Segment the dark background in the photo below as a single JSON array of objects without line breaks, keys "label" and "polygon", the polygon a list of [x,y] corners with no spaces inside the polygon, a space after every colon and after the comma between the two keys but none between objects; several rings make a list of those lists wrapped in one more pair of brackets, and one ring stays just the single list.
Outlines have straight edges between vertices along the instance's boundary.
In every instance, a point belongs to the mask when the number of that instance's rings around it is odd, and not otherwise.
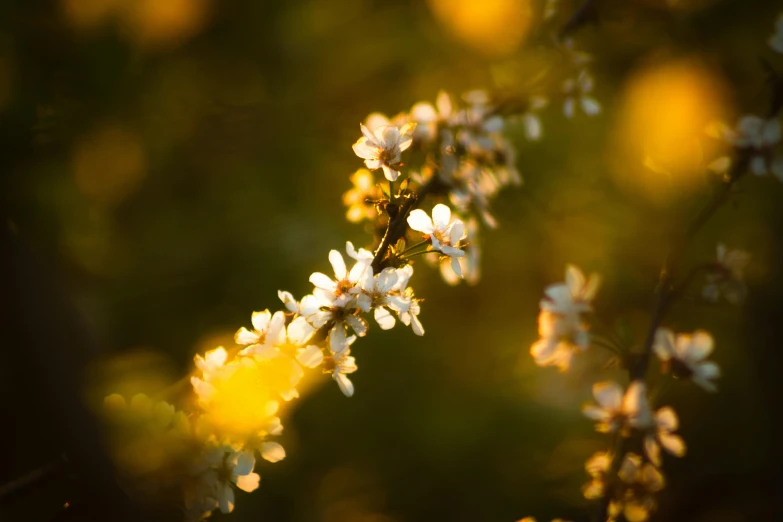
[{"label": "dark background", "polygon": [[[742,112],[763,113],[768,103],[763,60],[783,72],[783,59],[764,46],[780,7],[764,1],[664,2],[597,1],[598,20],[575,33],[577,47],[595,54],[596,95],[606,110],[597,118],[563,118],[559,86],[563,65],[540,21],[541,3],[508,2],[513,16],[468,2],[386,2],[367,0],[135,2],[90,0],[86,2],[1,2],[0,7],[0,191],[2,242],[0,421],[5,443],[0,451],[0,484],[10,484],[36,469],[42,477],[0,497],[0,521],[170,519],[127,498],[117,484],[92,411],[106,393],[156,392],[188,371],[194,354],[227,343],[253,310],[279,307],[275,291],[309,292],[308,274],[328,268],[326,253],[349,240],[369,247],[370,234],[345,220],[340,195],[349,188],[348,175],[361,165],[349,147],[359,136],[357,124],[372,110],[393,114],[446,90],[485,88],[516,97],[541,92],[553,99],[542,115],[545,136],[540,143],[525,142],[519,125],[509,126],[525,186],[506,190],[495,204],[500,229],[484,233],[483,279],[477,287],[446,287],[436,272],[419,263],[413,285],[423,298],[423,339],[402,328],[383,333],[376,327],[357,344],[356,396],[348,400],[324,377],[284,411],[286,460],[257,465],[263,484],[253,495],[239,494],[232,520],[377,522],[438,520],[511,521],[529,515],[587,520],[588,504],[581,496],[584,460],[608,443],[579,412],[593,382],[621,375],[605,368],[606,355],[593,348],[566,374],[536,367],[527,352],[535,338],[538,301],[545,285],[560,280],[567,261],[605,276],[595,307],[612,324],[621,320],[637,344],[644,336],[655,282],[669,233],[687,221],[710,194],[703,177],[651,176],[622,144],[631,87],[647,68],[674,62],[685,75],[685,99],[734,122]],[[678,411],[689,455],[664,461],[668,481],[657,520],[769,521],[780,515],[780,403],[783,188],[772,176],[743,179],[736,195],[690,248],[689,263],[713,258],[717,241],[752,252],[747,303],[740,308],[683,302],[674,309],[665,323],[679,331],[707,328],[716,338],[715,359],[724,371],[716,396],[679,381],[660,398]],[[640,106],[666,109],[679,90],[652,85]],[[563,1],[563,14],[549,28],[563,25],[576,3]],[[631,137],[647,135],[645,115]],[[650,129],[668,129],[666,121],[650,122]],[[472,28],[468,38],[452,22]]]}]

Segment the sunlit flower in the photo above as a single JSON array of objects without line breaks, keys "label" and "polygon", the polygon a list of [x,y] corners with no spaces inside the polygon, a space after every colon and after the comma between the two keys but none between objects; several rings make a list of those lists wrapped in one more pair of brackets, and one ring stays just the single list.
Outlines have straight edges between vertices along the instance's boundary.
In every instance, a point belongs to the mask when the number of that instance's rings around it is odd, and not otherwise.
[{"label": "sunlit flower", "polygon": [[363,136],[353,145],[353,149],[358,157],[365,159],[365,164],[369,170],[383,169],[385,177],[390,181],[395,181],[399,175],[399,171],[395,169],[399,165],[401,158],[401,153],[410,147],[412,143],[415,124],[410,123],[404,125],[400,128],[391,125],[378,127],[373,132],[364,125],[360,125]]},{"label": "sunlit flower", "polygon": [[234,485],[245,492],[251,492],[259,488],[260,476],[252,471],[255,465],[255,458],[252,452],[248,451],[237,452],[226,446],[215,446],[207,449],[203,454],[198,467],[205,469],[200,475],[208,496],[215,500],[222,513],[231,513],[235,507]]},{"label": "sunlit flower", "polygon": [[644,442],[645,453],[653,464],[660,467],[661,463],[660,452],[661,446],[670,454],[680,457],[684,455],[686,450],[685,443],[681,437],[673,433],[678,427],[678,418],[672,407],[665,407],[657,410],[654,416],[652,428],[645,437]]},{"label": "sunlit flower", "polygon": [[561,372],[569,369],[573,356],[580,351],[586,350],[590,344],[589,330],[587,326],[578,315],[562,315],[553,313],[543,309],[539,315],[538,322],[540,339],[531,346],[530,352],[538,366],[556,366]]},{"label": "sunlit flower", "polygon": [[410,118],[416,123],[416,127],[414,131],[414,138],[428,142],[433,140],[437,137],[439,124],[449,124],[453,114],[453,106],[450,95],[444,91],[440,91],[437,96],[435,106],[427,102],[420,102],[414,105],[410,112]]},{"label": "sunlit flower", "polygon": [[221,368],[227,361],[228,354],[222,346],[207,352],[204,357],[197,354],[194,359],[197,367],[202,373],[205,380],[209,381],[213,373]]},{"label": "sunlit flower", "polygon": [[575,353],[586,350],[590,344],[589,328],[581,315],[591,310],[591,303],[600,285],[600,277],[594,273],[588,280],[575,265],[568,265],[566,269],[566,282],[549,285],[545,290],[545,297],[540,301],[539,328],[540,339],[532,345],[530,352],[539,366],[555,366],[561,371],[567,370]]},{"label": "sunlit flower", "polygon": [[[358,285],[365,272],[372,262],[372,254],[364,255],[366,251],[362,250],[362,255],[348,272],[343,255],[338,250],[331,250],[329,254],[329,260],[335,275],[334,279],[320,272],[313,273],[310,277],[310,281],[315,287],[313,294],[323,306],[336,307],[344,307],[358,298],[360,293]],[[358,256],[352,244],[348,241],[347,248],[350,255]]]},{"label": "sunlit flower", "polygon": [[702,293],[703,297],[710,302],[717,302],[722,295],[730,303],[735,305],[739,304],[744,300],[747,290],[744,281],[744,272],[750,260],[750,253],[740,249],[728,250],[723,243],[717,245],[717,270],[709,272],[706,276],[706,283]]},{"label": "sunlit flower", "polygon": [[[475,218],[471,218],[465,222],[466,240],[467,244],[463,248],[465,256],[458,258],[458,260],[463,278],[470,286],[478,283],[481,274],[480,265],[481,251],[478,238],[479,232],[478,222]],[[462,279],[454,270],[452,266],[451,258],[443,257],[438,262],[443,279],[450,285],[457,285]]]},{"label": "sunlit flower", "polygon": [[783,13],[778,16],[775,25],[775,31],[772,36],[769,37],[768,42],[769,46],[775,51],[779,53],[783,53]]},{"label": "sunlit flower", "polygon": [[419,301],[414,295],[413,289],[407,286],[409,280],[413,273],[413,269],[412,265],[408,265],[398,270],[398,279],[393,288],[400,293],[408,306],[406,310],[398,312],[401,322],[407,326],[411,326],[412,330],[414,334],[420,336],[424,335],[424,329],[418,317],[421,311]]},{"label": "sunlit flower", "polygon": [[374,202],[381,199],[382,193],[380,189],[375,182],[374,177],[370,171],[362,168],[353,173],[350,178],[353,187],[343,194],[343,204],[348,207],[346,215],[347,219],[354,223],[358,223],[364,220],[374,221],[378,215]]},{"label": "sunlit flower", "polygon": [[399,270],[392,268],[386,268],[381,273],[373,275],[372,267],[368,267],[361,284],[363,292],[369,297],[369,302],[364,311],[368,312],[373,308],[376,321],[384,331],[393,328],[396,321],[390,310],[393,310],[399,314],[407,311],[410,303],[394,290],[399,276]]},{"label": "sunlit flower", "polygon": [[411,228],[424,234],[425,238],[430,240],[433,249],[440,251],[451,258],[452,267],[457,276],[462,277],[462,271],[458,259],[466,254],[459,246],[461,242],[467,235],[462,221],[456,218],[452,219],[450,207],[439,203],[433,208],[432,218],[425,212],[419,209],[413,210],[406,219]]},{"label": "sunlit flower", "polygon": [[605,496],[607,481],[607,476],[610,471],[613,457],[611,453],[607,452],[597,452],[588,459],[585,465],[586,470],[591,479],[591,481],[583,487],[583,493],[586,499],[597,499]]},{"label": "sunlit flower", "polygon": [[244,355],[261,349],[265,346],[270,346],[284,342],[285,334],[285,314],[281,312],[270,313],[268,309],[262,312],[253,312],[251,316],[251,321],[253,326],[253,330],[249,330],[244,327],[240,328],[236,333],[234,337],[236,343],[247,346],[239,353]]},{"label": "sunlit flower", "polygon": [[307,295],[302,298],[301,301],[296,301],[292,294],[286,291],[278,291],[278,297],[283,303],[287,310],[291,313],[306,317],[311,315],[317,311],[320,307],[319,301],[312,295]]},{"label": "sunlit flower", "polygon": [[699,330],[691,334],[677,334],[675,339],[675,335],[669,328],[659,328],[656,333],[656,339],[653,347],[655,352],[662,361],[670,366],[674,375],[683,378],[689,378],[695,383],[710,392],[716,392],[717,388],[713,381],[720,376],[720,369],[716,363],[705,360],[714,349],[713,337],[707,332]]},{"label": "sunlit flower", "polygon": [[632,382],[624,394],[622,388],[616,383],[609,381],[597,383],[593,386],[593,394],[598,405],[585,405],[582,410],[587,417],[597,421],[596,430],[603,433],[619,432],[624,436],[629,436],[631,428],[646,429],[652,425],[652,417],[647,400],[645,383],[637,380]]},{"label": "sunlit flower", "polygon": [[563,110],[566,117],[571,118],[575,116],[577,104],[587,116],[593,116],[601,113],[601,105],[591,94],[593,87],[593,79],[586,69],[583,69],[576,78],[570,78],[565,81],[563,85],[563,91],[566,97],[564,103]]},{"label": "sunlit flower", "polygon": [[708,129],[708,133],[714,137],[721,138],[737,148],[750,151],[750,171],[757,176],[772,172],[783,180],[783,162],[774,160],[772,148],[781,141],[781,129],[780,122],[777,118],[766,119],[753,115],[745,115],[738,121],[736,129],[732,129],[721,123],[714,123]]},{"label": "sunlit flower", "polygon": [[664,480],[662,474],[652,464],[644,463],[639,455],[627,453],[622,463],[618,475],[621,481],[621,487],[618,495],[611,500],[608,512],[610,520],[615,520],[621,513],[628,522],[645,522],[657,505],[654,494],[664,488]]},{"label": "sunlit flower", "polygon": [[529,99],[527,110],[521,116],[524,127],[526,138],[531,141],[538,141],[542,135],[542,128],[540,119],[536,112],[547,106],[548,101],[545,97],[539,96],[533,96]]},{"label": "sunlit flower", "polygon": [[331,373],[333,378],[344,395],[350,398],[354,393],[354,385],[346,375],[355,372],[358,368],[356,365],[354,357],[350,355],[350,346],[356,338],[353,336],[347,340],[346,348],[341,352],[333,354],[331,358],[325,363],[325,370]]},{"label": "sunlit flower", "polygon": [[542,310],[565,316],[576,315],[591,311],[591,303],[600,287],[601,279],[598,274],[593,274],[587,279],[580,269],[574,265],[566,266],[565,282],[549,285],[545,290],[545,298],[541,300],[540,305]]}]

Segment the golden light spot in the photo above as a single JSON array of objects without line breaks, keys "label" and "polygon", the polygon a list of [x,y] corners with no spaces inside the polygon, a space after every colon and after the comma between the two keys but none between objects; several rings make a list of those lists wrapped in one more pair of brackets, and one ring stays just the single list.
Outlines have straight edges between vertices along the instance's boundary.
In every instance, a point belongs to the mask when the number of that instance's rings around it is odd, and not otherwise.
[{"label": "golden light spot", "polygon": [[77,186],[84,195],[103,205],[111,206],[120,202],[135,190],[145,175],[145,155],[142,145],[137,136],[128,130],[116,125],[108,125],[97,129],[83,137],[76,145],[72,154],[72,167]]},{"label": "golden light spot", "polygon": [[198,33],[206,21],[209,9],[209,0],[134,0],[126,5],[124,17],[132,38],[141,46],[150,47],[167,47],[176,45]]},{"label": "golden light spot", "polygon": [[672,190],[688,191],[704,182],[707,160],[715,156],[717,143],[706,140],[705,129],[710,122],[725,118],[727,112],[723,86],[718,78],[696,61],[682,60],[660,64],[637,71],[625,87],[611,151],[616,179],[627,188],[643,191],[653,197],[665,199],[672,195]]},{"label": "golden light spot", "polygon": [[269,423],[269,418],[277,412],[278,406],[277,397],[268,379],[269,373],[264,366],[246,359],[245,364],[237,364],[233,372],[211,383],[215,390],[205,410],[218,432],[234,435],[241,439],[264,431]]},{"label": "golden light spot", "polygon": [[507,55],[519,47],[530,29],[532,20],[532,6],[530,0],[428,0],[428,3],[437,20],[459,39],[482,53],[489,55]]}]

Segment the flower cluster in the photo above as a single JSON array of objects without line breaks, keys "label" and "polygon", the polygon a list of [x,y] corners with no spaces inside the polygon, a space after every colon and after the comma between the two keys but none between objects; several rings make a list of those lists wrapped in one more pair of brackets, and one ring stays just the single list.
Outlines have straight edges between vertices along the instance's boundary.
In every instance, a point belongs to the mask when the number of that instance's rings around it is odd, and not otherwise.
[{"label": "flower cluster", "polygon": [[[735,149],[744,152],[748,155],[750,172],[759,176],[771,174],[783,181],[783,157],[777,149],[781,141],[781,124],[778,118],[764,118],[754,115],[745,115],[740,118],[733,129],[724,123],[718,122],[711,124],[707,131],[710,136],[722,140]],[[731,168],[732,162],[728,157],[720,157],[712,163],[715,171],[724,172]]]},{"label": "flower cluster", "polygon": [[575,49],[573,40],[568,39],[563,43],[561,49],[572,70],[572,74],[564,80],[562,86],[563,100],[563,112],[566,117],[571,118],[575,116],[578,108],[587,116],[594,116],[600,114],[602,110],[600,103],[592,94],[594,86],[593,77],[589,70],[589,65],[592,61],[592,55]]},{"label": "flower cluster", "polygon": [[587,280],[578,267],[571,265],[566,268],[565,282],[551,285],[545,290],[545,297],[540,301],[539,328],[540,340],[533,344],[530,351],[539,366],[555,366],[562,371],[569,369],[574,354],[587,349],[590,344],[589,328],[584,318],[585,314],[591,311],[591,303],[600,285],[600,277],[594,273]]},{"label": "flower cluster", "polygon": [[[582,488],[586,499],[608,498],[608,519],[613,520],[622,514],[626,520],[645,521],[656,506],[654,494],[664,487],[660,469],[663,463],[661,450],[681,458],[686,452],[686,444],[676,432],[679,426],[678,416],[671,407],[666,406],[653,410],[645,379],[634,378],[626,388],[613,381],[597,382],[593,387],[594,403],[583,406],[584,415],[595,421],[597,432],[613,435],[621,443],[618,448],[626,448],[628,444],[637,444],[643,450],[640,455],[623,449],[618,452],[598,452],[587,461],[586,469],[591,481]],[[538,366],[554,366],[563,371],[569,369],[573,355],[588,348],[592,340],[585,316],[592,311],[592,302],[600,285],[600,277],[594,274],[587,279],[579,268],[570,264],[566,270],[566,281],[548,286],[540,303],[539,328],[540,339],[532,345],[530,352]],[[713,348],[712,336],[702,330],[691,335],[681,334],[676,336],[667,328],[659,328],[652,349],[661,359],[663,372],[681,378],[686,378],[709,391],[715,391],[714,381],[719,375],[719,368],[714,362],[705,360]],[[612,348],[613,358],[622,353],[622,346],[606,346]],[[623,360],[626,365],[633,364],[634,354],[626,354]],[[618,459],[623,463],[617,467],[612,464]]]},{"label": "flower cluster", "polygon": [[[284,448],[272,439],[282,434],[281,405],[300,396],[298,388],[307,370],[317,368],[330,375],[344,395],[351,397],[356,390],[350,376],[359,369],[351,346],[372,329],[370,316],[382,331],[401,323],[418,336],[424,335],[420,302],[410,284],[417,255],[437,265],[450,285],[463,279],[476,283],[479,274],[478,221],[493,223],[487,204],[502,186],[519,182],[512,147],[500,132],[507,123],[487,94],[477,90],[464,96],[464,106],[458,106],[447,93],[440,93],[435,105],[417,103],[410,113],[390,119],[374,113],[360,127],[362,135],[352,148],[365,165],[351,176],[353,187],[344,196],[349,222],[373,222],[376,237],[373,251],[346,243],[345,253],[334,249],[328,253],[329,273],[315,272],[309,278],[313,291],[297,300],[289,291],[278,291],[282,309],[252,312],[249,325],[239,328],[234,335],[235,348],[219,347],[195,358],[195,369],[190,380],[197,408],[184,414],[167,403],[154,403],[146,397],[135,397],[128,407],[123,399],[112,395],[105,401],[115,411],[135,411],[137,428],[128,438],[123,458],[132,465],[141,451],[155,447],[161,458],[132,475],[139,479],[152,471],[166,470],[167,488],[179,488],[187,520],[202,520],[218,509],[226,514],[234,510],[236,488],[249,493],[258,487],[257,458],[276,463],[286,456]],[[422,162],[416,172],[404,177],[402,157],[410,154]],[[430,212],[418,208],[427,196],[437,199]],[[541,129],[528,115],[523,117],[528,127]],[[375,171],[384,173],[378,180]]]}]

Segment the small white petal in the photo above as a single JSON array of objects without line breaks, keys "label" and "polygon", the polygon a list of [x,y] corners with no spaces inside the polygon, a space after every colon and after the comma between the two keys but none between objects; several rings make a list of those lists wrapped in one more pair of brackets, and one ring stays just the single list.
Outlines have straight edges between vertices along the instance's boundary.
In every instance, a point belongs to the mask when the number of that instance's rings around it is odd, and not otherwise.
[{"label": "small white petal", "polygon": [[255,491],[259,486],[260,480],[260,476],[256,473],[250,473],[250,474],[238,477],[236,483],[239,488],[244,491],[249,493]]},{"label": "small white petal", "polygon": [[377,307],[374,312],[374,316],[376,321],[382,330],[388,330],[394,327],[396,321],[393,315],[384,307]]},{"label": "small white petal", "polygon": [[281,460],[285,458],[286,454],[284,449],[279,443],[275,442],[264,442],[261,446],[260,452],[262,457],[266,460],[273,463]]},{"label": "small white petal", "polygon": [[424,234],[429,235],[433,233],[434,229],[433,223],[431,219],[427,214],[427,213],[420,209],[416,209],[411,211],[407,219],[408,224],[411,229],[421,232]]},{"label": "small white petal", "polygon": [[435,230],[446,230],[450,222],[451,218],[451,211],[449,207],[443,204],[436,204],[432,211],[432,220]]},{"label": "small white petal", "polygon": [[310,368],[314,368],[320,365],[323,361],[323,352],[317,345],[309,345],[297,355],[297,361],[304,366]]},{"label": "small white petal", "polygon": [[333,268],[336,277],[338,281],[343,279],[347,276],[347,271],[345,263],[341,253],[336,250],[331,250],[329,254],[329,260]]},{"label": "small white petal", "polygon": [[340,373],[333,374],[333,378],[337,383],[339,387],[343,394],[347,397],[351,397],[354,393],[354,386],[348,377]]}]

